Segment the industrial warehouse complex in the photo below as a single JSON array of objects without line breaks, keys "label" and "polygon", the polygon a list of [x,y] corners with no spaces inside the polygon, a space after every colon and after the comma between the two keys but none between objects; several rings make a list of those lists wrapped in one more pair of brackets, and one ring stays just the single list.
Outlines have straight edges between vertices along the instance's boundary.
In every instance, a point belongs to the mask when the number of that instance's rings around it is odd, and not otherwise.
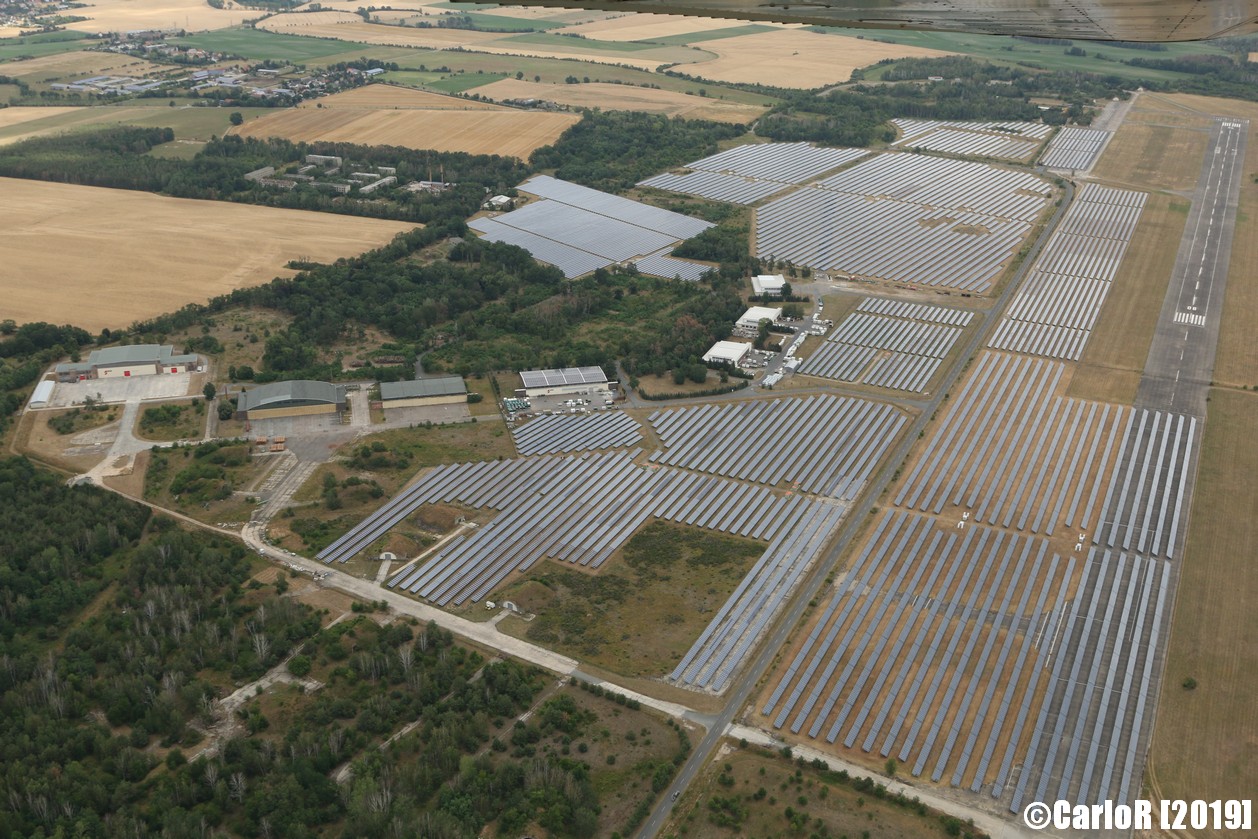
[{"label": "industrial warehouse complex", "polygon": [[242,392],[237,403],[237,416],[242,419],[252,420],[340,413],[346,409],[346,393],[344,387],[317,381],[297,380],[266,384]]},{"label": "industrial warehouse complex", "polygon": [[86,362],[70,362],[56,365],[55,371],[59,380],[65,382],[105,378],[184,373],[196,368],[200,358],[194,354],[175,354],[173,347],[166,345],[147,344],[106,348],[92,351]]},{"label": "industrial warehouse complex", "polygon": [[387,410],[391,409],[462,403],[467,402],[467,387],[461,376],[441,376],[409,381],[387,382],[380,384],[380,394],[383,407]]}]

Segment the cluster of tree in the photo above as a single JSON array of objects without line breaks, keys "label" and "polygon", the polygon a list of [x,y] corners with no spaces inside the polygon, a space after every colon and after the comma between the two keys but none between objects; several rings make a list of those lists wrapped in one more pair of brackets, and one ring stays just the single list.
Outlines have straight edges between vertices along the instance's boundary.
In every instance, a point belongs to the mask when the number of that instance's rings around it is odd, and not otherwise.
[{"label": "cluster of tree", "polygon": [[568,129],[554,145],[540,148],[533,153],[530,162],[536,169],[554,169],[557,177],[612,192],[621,192],[646,177],[716,152],[718,142],[738,137],[746,131],[745,126],[676,118],[630,111],[586,111],[580,122]]},{"label": "cluster of tree", "polygon": [[1189,74],[1173,82],[1149,83],[1151,88],[1254,101],[1258,101],[1258,66],[1246,61],[1218,55],[1191,55],[1175,58],[1149,58],[1137,57],[1122,62],[1130,66]]},{"label": "cluster of tree", "polygon": [[[117,126],[92,131],[32,139],[0,150],[0,175],[4,176],[156,192],[178,197],[224,200],[426,223],[438,217],[456,215],[464,218],[477,210],[486,190],[505,191],[526,176],[530,169],[514,158],[340,143],[297,143],[280,139],[241,138],[233,135],[213,139],[191,161],[148,155],[153,148],[174,139],[172,129]],[[337,196],[313,189],[272,190],[244,178],[245,173],[268,166],[280,167],[304,159],[307,154],[337,155],[361,164],[395,166],[400,181],[441,177],[458,186],[441,193],[393,191],[387,200],[360,200],[350,196]]]},{"label": "cluster of tree", "polygon": [[967,56],[958,55],[933,58],[885,59],[878,64],[890,66],[882,73],[882,80],[888,82],[924,80],[934,77],[949,79],[963,79],[984,83],[992,79],[1009,81],[1030,74],[1020,68],[976,60]]}]

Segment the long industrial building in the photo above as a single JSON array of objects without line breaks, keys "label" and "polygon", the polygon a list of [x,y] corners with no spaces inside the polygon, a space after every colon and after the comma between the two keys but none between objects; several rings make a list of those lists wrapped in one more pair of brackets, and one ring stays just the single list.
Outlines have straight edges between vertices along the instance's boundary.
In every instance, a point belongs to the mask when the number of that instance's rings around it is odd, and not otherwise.
[{"label": "long industrial building", "polygon": [[608,391],[609,382],[603,370],[595,365],[587,367],[522,371],[520,375],[525,395],[530,398],[542,396],[569,395],[580,395]]},{"label": "long industrial building", "polygon": [[60,382],[68,382],[104,378],[122,378],[135,376],[191,372],[199,364],[199,357],[195,354],[175,354],[171,345],[144,344],[105,348],[91,351],[87,362],[57,364],[55,371]]},{"label": "long industrial building", "polygon": [[462,376],[436,376],[418,380],[380,383],[380,394],[384,409],[392,409],[463,403],[467,401],[467,388]]},{"label": "long industrial building", "polygon": [[237,418],[252,420],[338,413],[344,411],[346,406],[346,393],[344,388],[324,382],[304,380],[295,380],[266,384],[241,393],[238,401]]}]

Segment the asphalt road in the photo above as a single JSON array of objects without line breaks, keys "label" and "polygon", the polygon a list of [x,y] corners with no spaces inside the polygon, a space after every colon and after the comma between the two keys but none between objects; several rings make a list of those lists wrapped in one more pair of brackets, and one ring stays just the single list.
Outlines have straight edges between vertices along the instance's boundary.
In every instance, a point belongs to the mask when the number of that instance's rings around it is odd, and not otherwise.
[{"label": "asphalt road", "polygon": [[650,839],[660,833],[676,801],[708,762],[729,726],[734,723],[761,679],[767,674],[791,632],[799,623],[808,604],[820,591],[828,574],[834,569],[905,458],[971,359],[986,343],[1003,313],[1044,245],[1052,235],[1073,198],[1073,188],[1068,186],[1060,206],[980,326],[971,336],[957,360],[947,372],[936,392],[887,458],[862,495],[852,507],[829,551],[814,567],[776,621],[767,637],[759,644],[753,659],[744,666],[726,694],[726,703],[639,831],[639,839]]},{"label": "asphalt road", "polygon": [[1213,127],[1200,178],[1137,395],[1137,407],[1205,416],[1207,392],[1213,369],[1244,159],[1248,121],[1236,119],[1220,119]]}]

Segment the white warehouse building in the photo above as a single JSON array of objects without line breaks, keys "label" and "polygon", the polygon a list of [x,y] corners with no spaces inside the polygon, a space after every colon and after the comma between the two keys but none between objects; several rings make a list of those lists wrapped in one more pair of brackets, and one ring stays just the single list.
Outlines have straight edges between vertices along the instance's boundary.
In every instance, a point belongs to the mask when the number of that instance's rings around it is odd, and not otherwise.
[{"label": "white warehouse building", "polygon": [[522,371],[520,375],[523,385],[522,389],[528,397],[583,394],[608,391],[610,384],[602,368],[595,366],[586,367]]},{"label": "white warehouse building", "polygon": [[702,357],[705,363],[726,363],[733,366],[737,366],[751,349],[751,345],[747,343],[723,340],[715,343]]},{"label": "white warehouse building", "polygon": [[773,308],[754,306],[747,309],[745,313],[738,319],[736,326],[744,329],[757,330],[761,320],[767,320],[774,323],[781,318],[783,309],[779,308]]},{"label": "white warehouse building", "polygon": [[756,296],[771,296],[778,297],[782,296],[784,287],[786,283],[784,275],[779,274],[777,275],[758,275],[752,278],[753,291]]}]

